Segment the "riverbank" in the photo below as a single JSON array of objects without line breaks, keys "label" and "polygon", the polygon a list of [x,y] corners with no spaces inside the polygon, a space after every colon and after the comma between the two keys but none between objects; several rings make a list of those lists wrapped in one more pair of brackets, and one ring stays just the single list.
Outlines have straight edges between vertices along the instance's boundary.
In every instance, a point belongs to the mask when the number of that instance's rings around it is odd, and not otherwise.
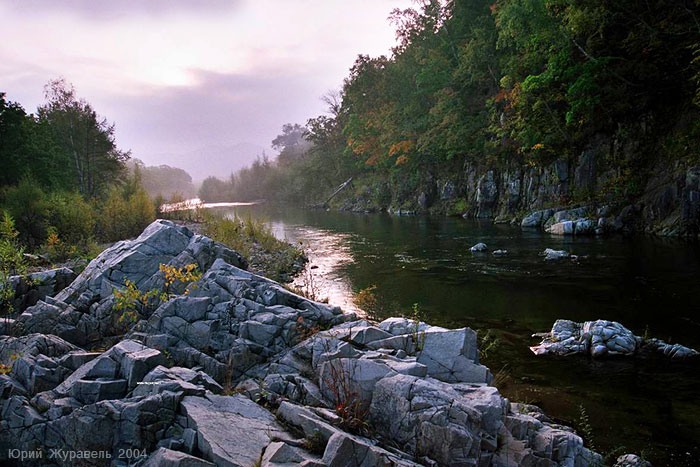
[{"label": "riverbank", "polygon": [[[168,460],[196,465],[278,465],[285,462],[330,465],[340,462],[398,465],[452,465],[474,462],[490,465],[524,464],[546,459],[549,465],[590,464],[598,456],[584,447],[580,437],[565,427],[554,425],[535,407],[511,404],[490,384],[491,372],[479,362],[476,334],[468,328],[449,330],[406,319],[388,319],[376,326],[331,306],[303,299],[273,282],[241,269],[243,258],[230,249],[165,220],[154,223],[136,240],[118,243],[98,256],[67,289],[27,310],[14,322],[17,336],[2,336],[2,357],[12,369],[2,377],[2,430],[0,455],[11,461],[18,455],[49,456],[53,449],[68,453],[96,453],[85,465],[107,465],[107,456],[125,465],[129,456],[149,458],[145,466]],[[111,290],[127,278],[143,290],[160,290],[170,284],[173,295],[157,307],[132,309],[139,316],[125,334]],[[168,283],[161,263],[177,269],[196,263],[203,276],[193,284]],[[65,459],[53,458],[50,462],[70,466]]]}]

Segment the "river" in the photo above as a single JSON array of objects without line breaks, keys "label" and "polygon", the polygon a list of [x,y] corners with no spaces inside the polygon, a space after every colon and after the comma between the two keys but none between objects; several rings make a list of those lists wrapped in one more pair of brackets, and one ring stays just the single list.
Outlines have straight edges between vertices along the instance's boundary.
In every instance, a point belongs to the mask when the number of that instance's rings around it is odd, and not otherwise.
[{"label": "river", "polygon": [[[586,357],[536,357],[527,348],[539,342],[530,335],[548,331],[556,319],[586,320],[605,319],[618,321],[639,335],[648,335],[700,349],[700,247],[682,241],[647,238],[566,238],[483,221],[433,217],[399,217],[386,214],[360,214],[250,206],[225,209],[228,215],[250,215],[267,221],[277,237],[302,245],[310,259],[309,273],[297,279],[303,287],[312,282],[317,293],[346,310],[356,310],[352,298],[360,290],[374,285],[377,299],[387,307],[386,315],[409,315],[417,308],[428,323],[449,327],[470,327],[498,339],[483,360],[497,376],[496,385],[509,400],[537,404],[556,420],[584,431],[589,426],[595,448],[603,452],[620,451],[641,453],[656,465],[696,465],[700,456],[700,367],[697,362],[672,362],[661,359],[614,358],[596,361]],[[541,255],[544,248],[564,249],[579,256],[577,260],[545,261]],[[468,248],[479,242],[487,243],[489,250],[506,249],[508,255],[472,254]]]}]

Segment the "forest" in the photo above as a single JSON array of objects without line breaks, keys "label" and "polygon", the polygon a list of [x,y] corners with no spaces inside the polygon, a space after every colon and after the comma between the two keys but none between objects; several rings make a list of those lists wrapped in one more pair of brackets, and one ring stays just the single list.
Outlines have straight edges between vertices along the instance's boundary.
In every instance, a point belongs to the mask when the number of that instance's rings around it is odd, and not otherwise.
[{"label": "forest", "polygon": [[700,141],[700,39],[699,1],[509,0],[457,0],[446,2],[426,0],[417,9],[393,10],[390,20],[396,29],[397,44],[389,57],[358,56],[339,92],[330,92],[322,98],[328,105],[327,113],[300,124],[287,124],[274,143],[281,153],[275,162],[264,158],[226,180],[206,179],[199,196],[208,200],[244,200],[263,199],[309,204],[318,203],[347,178],[354,177],[354,198],[366,198],[366,206],[384,209],[390,206],[415,206],[417,195],[436,180],[452,180],[464,193],[474,188],[475,180],[464,180],[467,167],[476,167],[477,176],[487,170],[540,170],[559,160],[574,165],[581,153],[592,147],[601,154],[597,163],[606,174],[597,186],[572,187],[550,203],[568,204],[592,200],[622,202],[639,198],[659,167],[689,167],[698,162],[697,146]]},{"label": "forest", "polygon": [[50,81],[45,87],[45,103],[34,113],[27,113],[20,103],[11,101],[5,93],[0,93],[0,159],[3,169],[0,173],[0,207],[3,212],[0,245],[4,275],[21,272],[17,268],[23,263],[23,253],[38,253],[45,261],[58,262],[77,257],[91,257],[100,251],[100,244],[138,235],[156,216],[156,209],[164,199],[178,199],[195,195],[191,177],[183,170],[167,166],[149,167],[117,146],[115,139],[115,126],[96,112],[90,103],[78,96],[73,86],[61,78]]}]

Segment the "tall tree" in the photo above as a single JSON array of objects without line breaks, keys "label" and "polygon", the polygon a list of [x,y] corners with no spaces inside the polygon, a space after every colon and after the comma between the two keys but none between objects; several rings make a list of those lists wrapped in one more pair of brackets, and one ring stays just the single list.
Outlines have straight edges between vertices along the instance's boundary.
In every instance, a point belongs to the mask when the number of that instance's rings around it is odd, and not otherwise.
[{"label": "tall tree", "polygon": [[102,194],[108,185],[123,175],[124,165],[131,155],[117,148],[114,135],[115,127],[104,118],[99,116],[86,100],[77,98],[74,87],[62,79],[49,81],[45,88],[46,104],[38,109],[39,124],[46,123],[69,164],[76,185],[81,194],[92,197]]}]

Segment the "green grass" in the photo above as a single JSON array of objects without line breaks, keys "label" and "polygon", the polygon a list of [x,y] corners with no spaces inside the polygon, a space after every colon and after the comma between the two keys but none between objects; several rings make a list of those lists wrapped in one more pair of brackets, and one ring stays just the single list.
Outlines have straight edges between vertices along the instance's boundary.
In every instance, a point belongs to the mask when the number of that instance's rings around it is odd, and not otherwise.
[{"label": "green grass", "polygon": [[280,240],[275,237],[266,223],[253,218],[249,215],[242,219],[238,217],[232,219],[210,213],[206,213],[203,218],[204,222],[201,232],[214,240],[224,244],[238,252],[248,260],[250,270],[280,282],[289,282],[294,275],[298,273],[305,260],[304,252],[296,246]]}]

